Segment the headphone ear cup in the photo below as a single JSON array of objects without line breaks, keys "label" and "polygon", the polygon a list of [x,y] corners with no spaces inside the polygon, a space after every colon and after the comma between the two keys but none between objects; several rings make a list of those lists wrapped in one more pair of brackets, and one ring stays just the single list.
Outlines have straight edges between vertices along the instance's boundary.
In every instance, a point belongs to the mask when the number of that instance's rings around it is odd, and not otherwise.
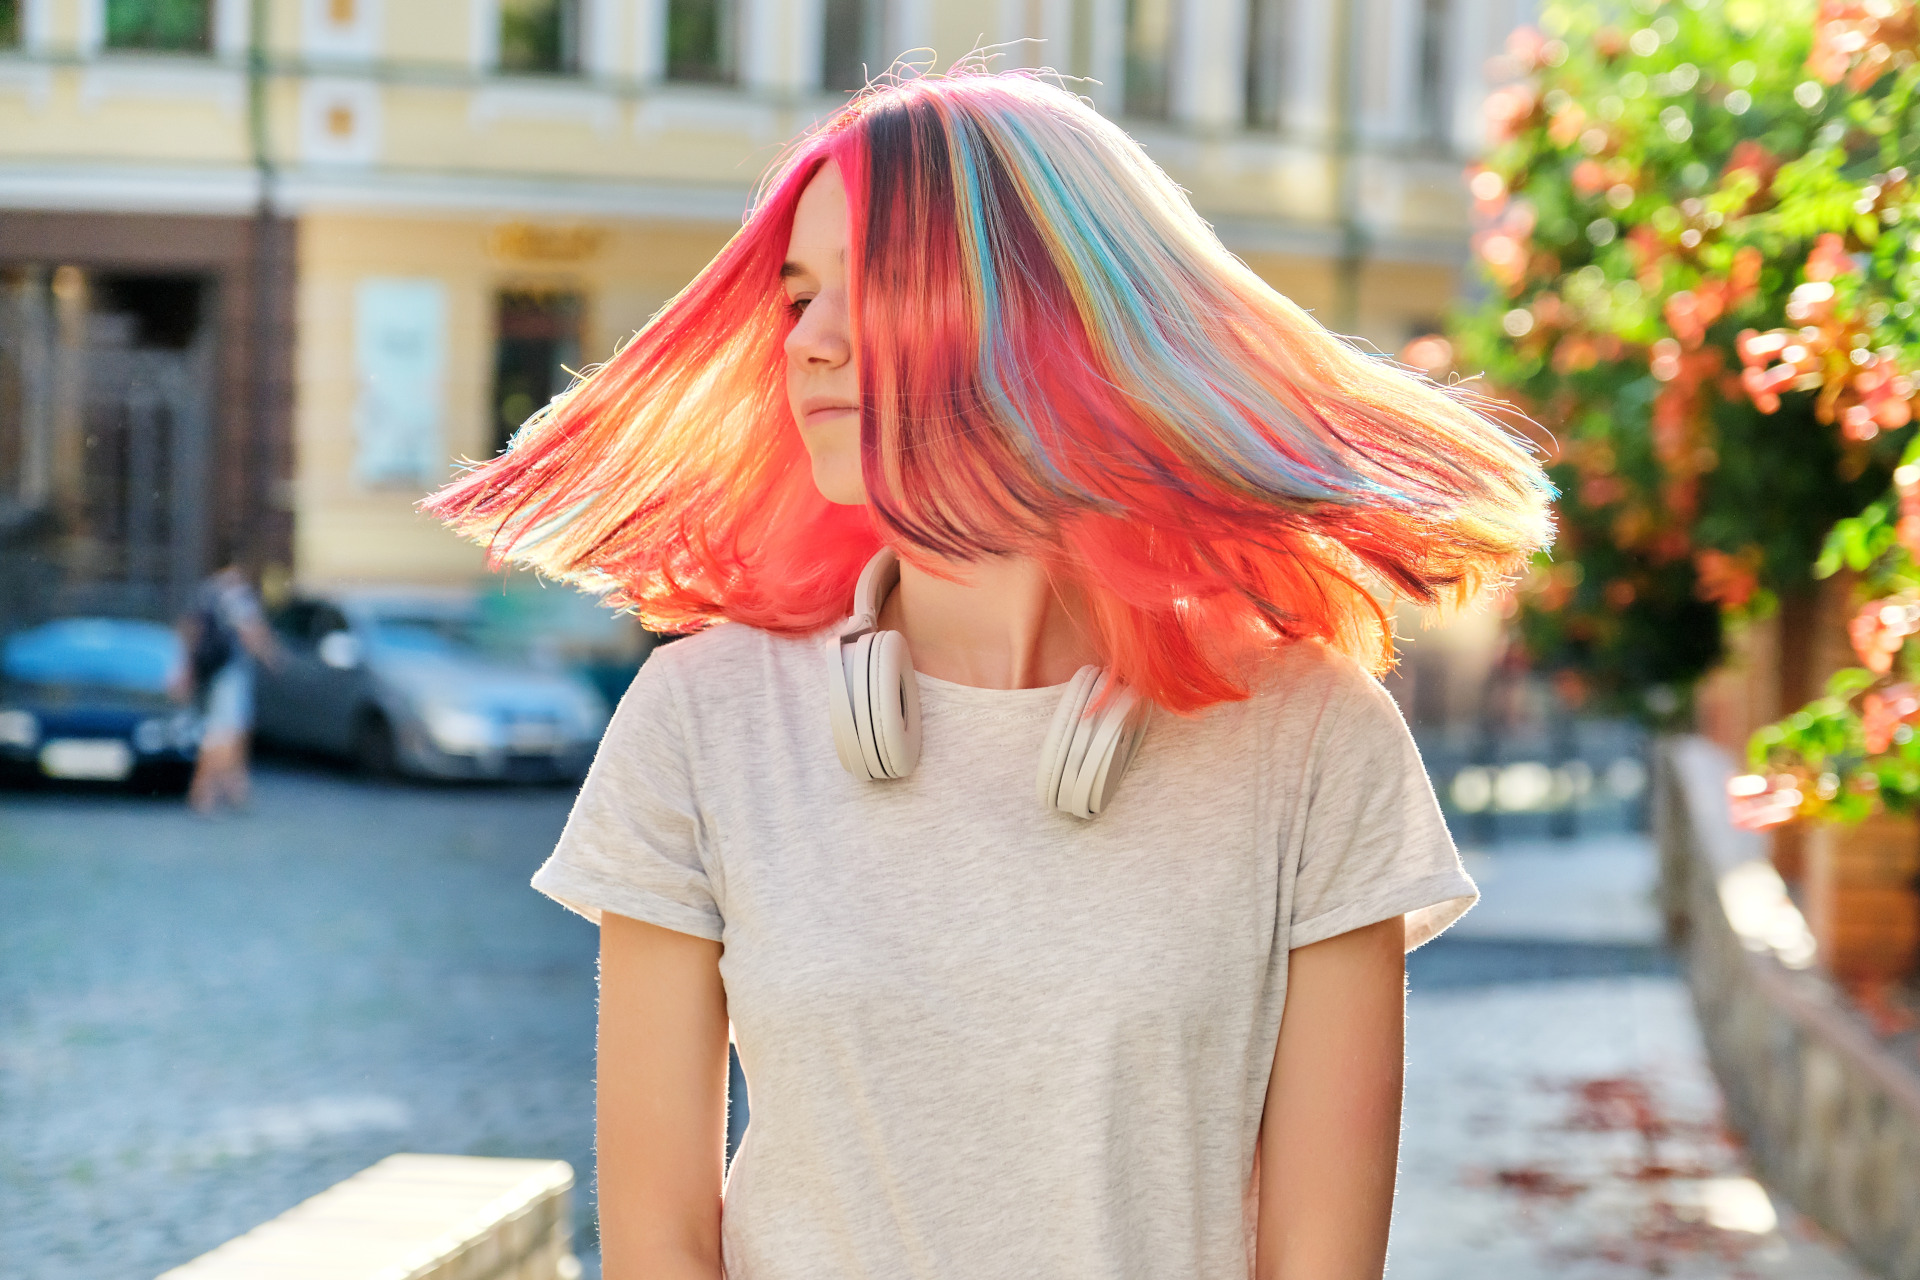
[{"label": "headphone ear cup", "polygon": [[1037,798],[1044,809],[1053,810],[1059,803],[1063,779],[1067,776],[1067,762],[1086,707],[1100,678],[1100,669],[1090,665],[1083,667],[1076,673],[1057,707],[1041,752],[1036,778]]},{"label": "headphone ear cup", "polygon": [[1088,711],[1107,687],[1110,679],[1099,668],[1088,666],[1077,673],[1058,707],[1041,755],[1037,787],[1043,807],[1087,820],[1097,816],[1111,800],[1144,735],[1148,705],[1134,690],[1120,686],[1097,714]]},{"label": "headphone ear cup", "polygon": [[869,653],[877,633],[866,633],[843,645],[845,674],[863,770],[857,775],[874,781],[889,777],[882,760],[873,722],[870,683],[871,671]]},{"label": "headphone ear cup", "polygon": [[904,778],[917,766],[922,744],[920,703],[917,683],[905,637],[895,631],[878,631],[865,638],[867,716],[883,778]]},{"label": "headphone ear cup", "polygon": [[868,772],[856,723],[849,674],[852,645],[842,642],[837,636],[831,639],[827,656],[830,668],[829,681],[829,710],[836,753],[844,769],[855,778],[871,780],[872,775]]},{"label": "headphone ear cup", "polygon": [[1099,714],[1090,734],[1091,741],[1070,787],[1063,782],[1063,808],[1079,817],[1091,819],[1101,812],[1115,793],[1143,737],[1147,717],[1144,701],[1131,688],[1121,688]]}]

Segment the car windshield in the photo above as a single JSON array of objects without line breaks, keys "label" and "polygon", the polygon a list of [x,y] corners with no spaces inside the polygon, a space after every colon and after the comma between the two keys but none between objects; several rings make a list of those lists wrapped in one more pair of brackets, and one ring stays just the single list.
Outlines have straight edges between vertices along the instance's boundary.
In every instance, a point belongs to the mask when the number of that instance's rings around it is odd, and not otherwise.
[{"label": "car windshield", "polygon": [[452,656],[471,654],[477,648],[474,619],[455,615],[387,615],[374,618],[371,628],[371,640],[377,648],[397,652]]},{"label": "car windshield", "polygon": [[155,623],[110,619],[69,619],[41,626],[9,637],[0,653],[0,671],[9,683],[54,688],[90,688],[142,693],[164,693],[182,658],[179,642],[173,630]]}]

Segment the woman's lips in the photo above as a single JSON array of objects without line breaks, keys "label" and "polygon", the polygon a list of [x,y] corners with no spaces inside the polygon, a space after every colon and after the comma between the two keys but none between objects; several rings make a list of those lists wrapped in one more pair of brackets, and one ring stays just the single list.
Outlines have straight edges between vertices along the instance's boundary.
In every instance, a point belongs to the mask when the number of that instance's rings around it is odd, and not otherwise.
[{"label": "woman's lips", "polygon": [[808,407],[805,413],[805,423],[810,426],[822,425],[838,417],[858,413],[857,406],[842,404],[830,404]]}]

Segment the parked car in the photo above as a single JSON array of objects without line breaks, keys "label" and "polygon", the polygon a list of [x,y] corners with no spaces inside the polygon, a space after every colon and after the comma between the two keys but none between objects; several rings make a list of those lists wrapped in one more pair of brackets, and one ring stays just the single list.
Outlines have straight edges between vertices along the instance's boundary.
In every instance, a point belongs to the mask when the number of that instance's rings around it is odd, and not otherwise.
[{"label": "parked car", "polygon": [[608,719],[607,701],[582,678],[487,649],[482,643],[479,613],[472,595],[368,591],[298,596],[271,617],[284,652],[281,661],[259,672],[256,732],[265,742],[349,759],[371,775],[404,774],[428,778],[564,782],[582,777]]},{"label": "parked car", "polygon": [[170,691],[185,661],[180,640],[172,629],[152,622],[103,618],[70,618],[51,622],[11,635],[0,649],[0,770],[17,780],[42,778],[128,784],[150,791],[184,792],[191,779],[201,733],[199,716],[175,700]]}]

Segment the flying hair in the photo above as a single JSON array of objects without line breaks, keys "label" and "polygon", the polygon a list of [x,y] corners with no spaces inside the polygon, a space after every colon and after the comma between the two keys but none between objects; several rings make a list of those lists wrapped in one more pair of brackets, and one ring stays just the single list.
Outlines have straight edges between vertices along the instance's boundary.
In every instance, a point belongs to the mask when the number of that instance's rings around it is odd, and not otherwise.
[{"label": "flying hair", "polygon": [[[1444,387],[1337,339],[1228,252],[1170,179],[1125,133],[1071,93],[1032,73],[965,69],[873,85],[790,148],[767,175],[742,227],[708,267],[612,357],[527,422],[503,455],[469,469],[426,507],[506,561],[600,592],[656,629],[687,632],[724,619],[784,633],[811,633],[845,617],[860,568],[883,543],[939,572],[939,561],[1029,555],[1083,599],[1106,665],[1123,681],[1168,710],[1190,711],[1247,695],[1261,655],[1281,643],[1317,639],[1378,673],[1392,663],[1391,596],[1430,606],[1464,601],[1551,541],[1550,486],[1528,450],[1463,390]],[[796,202],[815,172],[837,162],[848,194],[853,341],[860,365],[862,462],[868,506],[835,506],[820,495],[785,397],[783,343],[790,326],[780,274]]]}]

